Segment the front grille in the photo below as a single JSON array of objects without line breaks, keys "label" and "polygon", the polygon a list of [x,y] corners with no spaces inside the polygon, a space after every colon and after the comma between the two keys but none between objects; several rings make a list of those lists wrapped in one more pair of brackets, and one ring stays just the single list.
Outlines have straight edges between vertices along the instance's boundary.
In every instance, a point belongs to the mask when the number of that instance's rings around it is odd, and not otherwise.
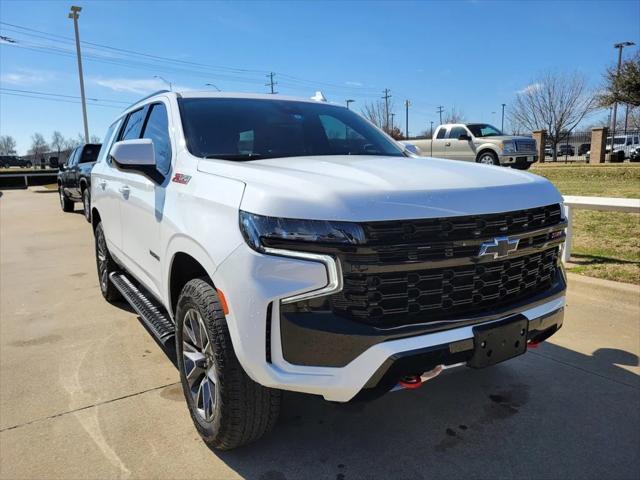
[{"label": "front grille", "polygon": [[557,265],[558,247],[545,251],[502,261],[447,268],[368,274],[347,273],[344,277],[344,287],[341,292],[332,296],[330,302],[333,311],[350,319],[378,327],[385,328],[473,315],[486,310],[506,305],[536,294],[550,287],[555,276]]},{"label": "front grille", "polygon": [[516,146],[516,151],[519,152],[535,152],[536,148],[536,144],[535,141],[531,140],[518,140],[515,142]]}]

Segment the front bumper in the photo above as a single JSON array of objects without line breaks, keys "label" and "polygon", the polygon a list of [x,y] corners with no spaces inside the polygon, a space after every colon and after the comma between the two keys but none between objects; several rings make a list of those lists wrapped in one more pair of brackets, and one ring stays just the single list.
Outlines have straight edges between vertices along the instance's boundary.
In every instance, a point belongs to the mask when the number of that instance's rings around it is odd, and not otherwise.
[{"label": "front bumper", "polygon": [[[382,378],[392,378],[387,373],[390,360],[429,348],[445,349],[473,339],[473,324],[495,321],[517,314],[524,315],[529,321],[529,330],[537,337],[542,324],[545,331],[556,330],[561,326],[565,297],[564,276],[555,290],[547,295],[511,310],[496,312],[461,323],[456,328],[415,331],[372,336],[341,332],[327,332],[326,328],[318,330],[320,337],[326,336],[323,341],[291,339],[291,326],[281,317],[280,300],[302,292],[323,288],[328,282],[326,269],[323,263],[256,253],[243,243],[222,263],[213,275],[213,283],[224,292],[229,308],[227,322],[237,357],[248,375],[255,381],[268,387],[321,395],[327,400],[345,402],[352,399],[365,388],[380,387]],[[457,363],[457,355],[439,362],[446,364]],[[300,364],[292,363],[291,355],[306,359]],[[331,358],[334,366],[327,366],[326,358]],[[344,348],[345,342],[358,348]],[[289,352],[285,355],[285,342]]]},{"label": "front bumper", "polygon": [[525,153],[512,153],[514,154],[500,155],[499,160],[500,164],[507,165],[529,164],[537,162],[538,158],[537,154]]}]

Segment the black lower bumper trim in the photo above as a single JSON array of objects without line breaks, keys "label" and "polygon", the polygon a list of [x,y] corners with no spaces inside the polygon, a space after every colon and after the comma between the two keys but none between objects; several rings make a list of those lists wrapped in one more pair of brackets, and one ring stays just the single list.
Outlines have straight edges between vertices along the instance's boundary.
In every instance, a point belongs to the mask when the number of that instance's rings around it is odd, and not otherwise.
[{"label": "black lower bumper trim", "polygon": [[563,273],[559,269],[551,288],[523,301],[508,307],[485,312],[481,315],[444,322],[440,321],[391,329],[382,329],[343,318],[331,312],[308,312],[302,313],[280,312],[280,329],[283,353],[285,360],[292,364],[308,366],[343,367],[372,346],[382,342],[432,333],[449,329],[491,321],[513,315],[560,297],[565,294],[566,284]]}]

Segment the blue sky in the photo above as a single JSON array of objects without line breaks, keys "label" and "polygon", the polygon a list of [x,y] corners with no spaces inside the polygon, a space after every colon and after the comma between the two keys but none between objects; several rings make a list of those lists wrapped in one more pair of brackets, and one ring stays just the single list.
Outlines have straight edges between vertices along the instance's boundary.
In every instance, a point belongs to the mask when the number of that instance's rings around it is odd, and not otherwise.
[{"label": "blue sky", "polygon": [[[413,134],[428,128],[430,120],[438,124],[437,105],[462,110],[468,120],[500,123],[500,103],[511,103],[516,92],[535,82],[536,75],[545,70],[584,73],[594,88],[600,86],[603,70],[615,60],[614,42],[630,40],[640,44],[640,1],[474,1],[434,2],[261,2],[79,1],[81,39],[101,46],[83,45],[86,95],[93,100],[88,108],[90,132],[102,137],[110,122],[127,103],[166,85],[153,75],[161,75],[179,88],[202,89],[208,81],[227,91],[267,92],[265,73],[274,71],[279,93],[308,97],[320,89],[330,101],[343,103],[348,97],[357,101],[351,106],[359,111],[366,102],[377,101],[385,87],[391,89],[398,120],[404,129],[404,99],[411,99],[409,130]],[[55,129],[67,136],[75,136],[82,131],[81,106],[76,103],[79,89],[73,39],[73,23],[66,15],[72,2],[0,0],[0,34],[16,41],[16,45],[0,44],[0,133],[15,136],[20,154],[29,149],[31,133],[42,132],[48,140]],[[42,92],[64,95],[43,100],[23,95],[41,96],[26,92]],[[179,62],[141,56],[114,48],[174,59]]]}]

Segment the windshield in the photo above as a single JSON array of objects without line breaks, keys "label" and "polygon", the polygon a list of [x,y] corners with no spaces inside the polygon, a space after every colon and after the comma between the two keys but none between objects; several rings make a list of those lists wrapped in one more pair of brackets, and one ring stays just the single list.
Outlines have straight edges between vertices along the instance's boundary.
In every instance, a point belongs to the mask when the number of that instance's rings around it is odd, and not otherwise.
[{"label": "windshield", "polygon": [[[614,144],[617,145],[621,145],[625,144],[625,137],[616,137],[614,141]],[[610,136],[607,140],[607,145],[611,145],[611,138]]]},{"label": "windshield", "polygon": [[82,163],[95,162],[99,153],[101,146],[100,144],[88,144],[83,147],[81,157],[78,163]]},{"label": "windshield", "polygon": [[223,98],[184,98],[179,101],[187,148],[194,156],[242,161],[297,156],[342,155],[371,155],[404,156],[402,149],[360,116],[343,107],[317,103],[278,100]]},{"label": "windshield", "polygon": [[467,124],[467,128],[471,131],[474,137],[484,137],[501,136],[502,132],[498,129],[489,124]]}]

